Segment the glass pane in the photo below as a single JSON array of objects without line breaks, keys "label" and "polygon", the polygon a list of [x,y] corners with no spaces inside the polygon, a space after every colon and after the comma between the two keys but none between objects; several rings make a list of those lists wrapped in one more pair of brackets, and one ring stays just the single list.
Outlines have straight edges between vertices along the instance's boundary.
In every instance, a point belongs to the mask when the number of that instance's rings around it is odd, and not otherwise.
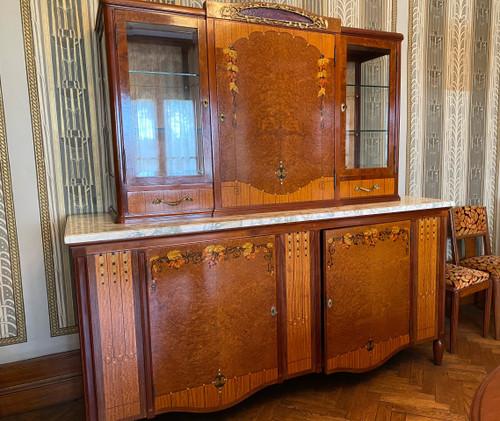
[{"label": "glass pane", "polygon": [[376,168],[388,166],[389,92],[390,70],[390,51],[388,50],[352,45],[347,45],[346,79],[346,168],[350,169],[363,168]]},{"label": "glass pane", "polygon": [[132,117],[133,137],[135,144],[135,177],[191,176],[203,174],[200,86],[197,34],[196,28],[127,22],[127,33],[130,89]]}]

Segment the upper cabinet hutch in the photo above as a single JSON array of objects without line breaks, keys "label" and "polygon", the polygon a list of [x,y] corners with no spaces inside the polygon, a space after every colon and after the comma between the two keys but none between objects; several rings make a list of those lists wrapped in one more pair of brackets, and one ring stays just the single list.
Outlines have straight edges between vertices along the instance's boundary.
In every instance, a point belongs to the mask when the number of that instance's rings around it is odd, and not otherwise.
[{"label": "upper cabinet hutch", "polygon": [[397,182],[400,34],[341,28],[339,19],[322,17],[289,6],[261,3],[229,4],[206,1],[205,10],[133,1],[104,0],[98,25],[108,110],[110,167],[107,171],[117,189],[116,211],[118,223],[132,219],[191,214],[233,213],[333,206],[361,200],[397,200]]},{"label": "upper cabinet hutch", "polygon": [[435,362],[441,363],[444,346],[444,268],[448,202],[397,196],[398,161],[400,46],[402,35],[341,27],[339,19],[322,17],[290,6],[263,3],[227,4],[207,1],[203,10],[134,0],[101,0],[98,25],[104,98],[104,137],[108,168],[106,174],[114,200],[114,214],[69,216],[65,240],[72,250],[78,302],[87,420],[133,420],[173,411],[213,412],[237,403],[266,386],[309,373],[370,370],[383,363],[401,349],[433,340]]}]

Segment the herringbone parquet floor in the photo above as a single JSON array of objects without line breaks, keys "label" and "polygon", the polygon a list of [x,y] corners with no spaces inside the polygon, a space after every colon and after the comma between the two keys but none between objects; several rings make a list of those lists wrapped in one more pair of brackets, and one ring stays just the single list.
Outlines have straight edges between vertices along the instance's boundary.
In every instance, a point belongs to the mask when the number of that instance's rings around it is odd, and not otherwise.
[{"label": "herringbone parquet floor", "polygon": [[[347,420],[360,421],[395,421],[468,420],[471,401],[476,390],[486,374],[500,364],[500,341],[494,341],[491,330],[489,339],[481,336],[481,312],[472,305],[460,310],[458,354],[453,355],[445,352],[443,364],[437,368],[432,361],[432,344],[425,344],[402,351],[376,370],[361,374],[340,373],[331,375],[311,375],[298,378],[265,389],[236,406],[221,412],[209,414],[166,414],[156,419],[166,421],[198,421],[202,420],[221,421],[315,420],[322,421]],[[82,400],[42,411],[5,418],[5,421],[62,420],[78,421],[85,420]]]}]

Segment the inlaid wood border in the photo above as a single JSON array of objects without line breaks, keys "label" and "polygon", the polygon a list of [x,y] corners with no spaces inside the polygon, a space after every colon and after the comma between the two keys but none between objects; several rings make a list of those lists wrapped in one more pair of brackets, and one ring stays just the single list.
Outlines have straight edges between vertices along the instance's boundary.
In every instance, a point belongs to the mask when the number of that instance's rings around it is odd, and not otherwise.
[{"label": "inlaid wood border", "polygon": [[14,208],[9,157],[6,132],[2,86],[0,80],[0,172],[2,184],[3,198],[5,214],[5,222],[7,230],[8,252],[10,263],[10,270],[13,292],[16,329],[16,336],[0,338],[0,346],[10,345],[27,341],[25,316],[20,265],[17,231]]},{"label": "inlaid wood border", "polygon": [[55,276],[53,243],[52,238],[47,186],[46,181],[46,170],[43,143],[41,119],[35,58],[30,0],[20,0],[24,46],[28,89],[30,108],[36,171],[40,218],[44,264],[47,288],[47,296],[51,336],[54,337],[78,332],[78,326],[60,327],[58,319],[57,294]]}]

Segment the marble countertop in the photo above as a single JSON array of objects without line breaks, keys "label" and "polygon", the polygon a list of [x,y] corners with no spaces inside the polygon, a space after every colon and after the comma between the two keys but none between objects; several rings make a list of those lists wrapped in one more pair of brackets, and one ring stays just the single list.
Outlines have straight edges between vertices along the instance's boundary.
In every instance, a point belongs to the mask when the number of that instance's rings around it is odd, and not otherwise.
[{"label": "marble countertop", "polygon": [[109,214],[93,214],[68,216],[64,240],[67,245],[85,244],[99,242],[127,240],[151,237],[173,236],[183,234],[206,232],[221,230],[254,227],[278,224],[282,224],[343,218],[442,208],[454,206],[454,202],[427,198],[403,197],[401,201],[385,202],[293,211],[271,212],[241,215],[206,217],[183,219],[116,224]]}]

